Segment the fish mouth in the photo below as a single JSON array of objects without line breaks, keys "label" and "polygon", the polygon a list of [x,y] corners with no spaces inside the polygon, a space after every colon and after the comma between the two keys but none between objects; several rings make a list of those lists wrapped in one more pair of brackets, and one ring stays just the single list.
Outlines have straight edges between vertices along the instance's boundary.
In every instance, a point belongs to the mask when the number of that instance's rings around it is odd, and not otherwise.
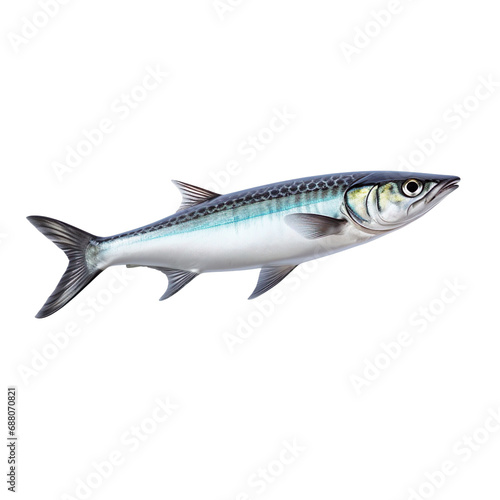
[{"label": "fish mouth", "polygon": [[377,193],[380,185],[376,183],[372,186],[366,198],[366,211],[369,215],[374,223],[378,224],[378,227],[370,227],[371,222],[367,221],[359,216],[354,212],[345,198],[342,209],[342,213],[364,232],[375,234],[387,233],[405,226],[421,217],[433,208],[439,203],[449,194],[459,188],[460,177],[454,176],[437,176],[434,186],[425,194],[419,199],[413,202],[406,210],[406,219],[398,221],[390,222],[384,219],[378,212],[378,206]]},{"label": "fish mouth", "polygon": [[439,203],[449,194],[458,188],[459,177],[450,177],[441,181],[430,190],[425,197],[412,204],[408,209],[407,214],[410,219],[413,220],[420,217],[436,206]]},{"label": "fish mouth", "polygon": [[453,178],[446,179],[437,184],[428,194],[425,198],[425,203],[427,204],[432,202],[436,200],[436,202],[440,201],[447,195],[458,188],[458,184],[461,178],[458,177],[451,177]]}]

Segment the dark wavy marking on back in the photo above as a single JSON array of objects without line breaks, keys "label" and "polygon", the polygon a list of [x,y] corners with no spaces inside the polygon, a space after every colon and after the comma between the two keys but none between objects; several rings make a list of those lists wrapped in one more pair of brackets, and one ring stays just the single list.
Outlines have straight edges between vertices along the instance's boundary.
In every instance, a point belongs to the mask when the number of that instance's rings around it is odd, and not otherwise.
[{"label": "dark wavy marking on back", "polygon": [[198,219],[204,216],[219,212],[238,208],[243,206],[275,199],[311,192],[326,190],[335,191],[341,189],[345,189],[356,180],[364,176],[366,172],[333,174],[290,180],[262,186],[223,195],[195,206],[176,213],[156,222],[131,231],[100,239],[102,241],[111,241],[122,237],[143,235],[155,231]]}]

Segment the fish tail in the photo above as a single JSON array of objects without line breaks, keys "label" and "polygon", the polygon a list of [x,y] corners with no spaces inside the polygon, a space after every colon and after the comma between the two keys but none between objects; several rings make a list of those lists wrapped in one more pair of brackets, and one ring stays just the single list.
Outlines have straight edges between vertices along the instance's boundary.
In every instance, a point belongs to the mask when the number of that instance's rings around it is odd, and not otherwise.
[{"label": "fish tail", "polygon": [[70,301],[105,269],[98,267],[95,261],[96,252],[89,251],[93,248],[97,251],[94,241],[95,236],[63,222],[51,218],[39,216],[26,217],[35,227],[55,244],[64,251],[70,262],[66,270],[55,289],[37,314],[35,318],[43,318],[53,314],[60,309]]}]

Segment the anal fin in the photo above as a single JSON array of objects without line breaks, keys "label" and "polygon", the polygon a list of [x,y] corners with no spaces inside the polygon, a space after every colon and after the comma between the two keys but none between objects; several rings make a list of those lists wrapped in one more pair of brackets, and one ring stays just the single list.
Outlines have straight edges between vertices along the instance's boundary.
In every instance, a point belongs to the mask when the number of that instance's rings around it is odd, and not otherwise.
[{"label": "anal fin", "polygon": [[249,297],[249,300],[253,299],[263,294],[271,289],[280,282],[291,272],[295,269],[296,265],[292,265],[290,266],[275,266],[263,267],[260,272],[257,284],[253,292]]},{"label": "anal fin", "polygon": [[168,288],[159,300],[162,301],[172,296],[179,291],[196,277],[199,273],[177,269],[149,266],[145,266],[160,271],[166,275],[168,279]]}]

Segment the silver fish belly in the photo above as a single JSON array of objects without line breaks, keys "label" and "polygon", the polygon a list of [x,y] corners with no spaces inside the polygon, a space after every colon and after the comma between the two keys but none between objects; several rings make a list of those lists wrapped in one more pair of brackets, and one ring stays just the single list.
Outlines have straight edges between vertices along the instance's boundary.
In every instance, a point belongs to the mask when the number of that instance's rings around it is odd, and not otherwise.
[{"label": "silver fish belly", "polygon": [[129,264],[184,269],[199,273],[256,268],[266,265],[297,265],[316,256],[320,257],[374,237],[351,224],[341,235],[328,236],[324,239],[307,239],[283,222],[286,216],[295,213],[327,214],[335,219],[341,217],[341,205],[349,177],[345,180],[340,177],[335,179],[321,178],[272,185],[256,190],[249,190],[224,196],[184,210],[159,222],[133,232],[106,239],[101,243],[100,264],[108,265]]},{"label": "silver fish belly", "polygon": [[97,237],[54,219],[34,215],[28,219],[67,254],[70,263],[58,286],[36,317],[45,317],[61,308],[107,267],[116,265],[145,266],[160,270],[168,276],[169,286],[162,299],[170,297],[201,273],[262,268],[258,283],[250,298],[255,298],[276,285],[300,263],[344,250],[376,238],[401,227],[421,216],[457,187],[458,177],[400,172],[352,172],[291,180],[223,195],[175,181],[184,199],[178,212],[164,219],[131,231],[108,237]]}]

